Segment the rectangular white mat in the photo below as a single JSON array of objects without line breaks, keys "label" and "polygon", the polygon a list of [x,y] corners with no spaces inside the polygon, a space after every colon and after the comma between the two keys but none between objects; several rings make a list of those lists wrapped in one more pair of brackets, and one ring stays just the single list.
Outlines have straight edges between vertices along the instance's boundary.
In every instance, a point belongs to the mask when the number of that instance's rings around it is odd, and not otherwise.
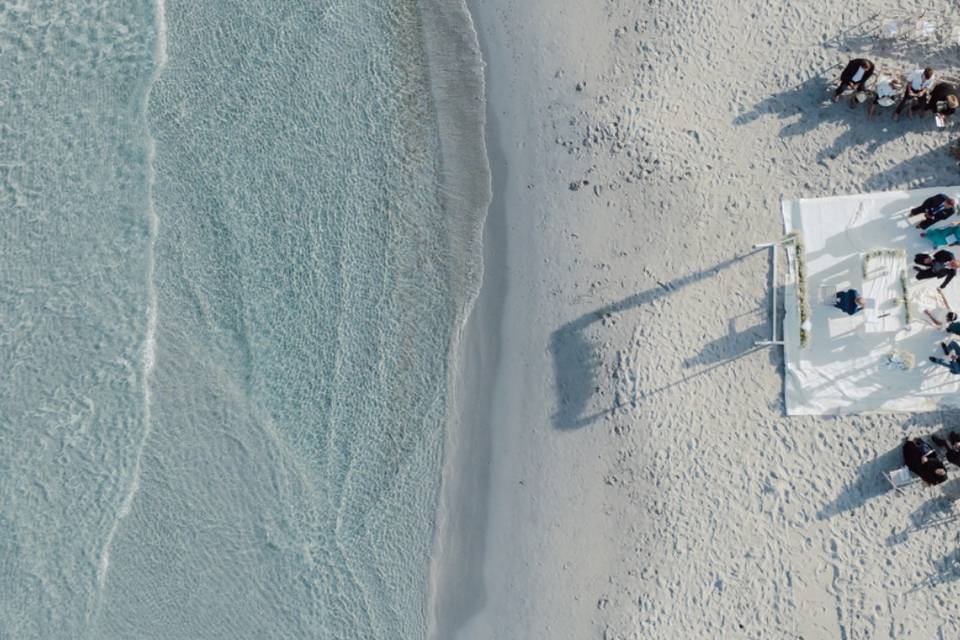
[{"label": "rectangular white mat", "polygon": [[[801,347],[796,275],[798,261],[795,250],[789,246],[784,292],[785,405],[788,415],[815,414],[844,414],[886,411],[925,411],[960,405],[960,376],[928,361],[929,356],[943,356],[938,342],[951,337],[931,324],[922,310],[942,306],[935,291],[942,280],[917,281],[912,267],[914,254],[933,252],[933,247],[907,220],[907,212],[928,197],[942,192],[956,198],[960,195],[960,186],[813,199],[787,200],[781,204],[786,232],[797,230],[802,234],[807,296],[810,307],[808,346]],[[830,305],[832,293],[852,288],[871,293],[873,309],[850,316]],[[910,324],[900,298],[899,269],[906,268],[910,311]],[[960,312],[960,275],[945,290],[952,308]],[[897,358],[912,353],[916,365],[905,371],[890,363],[891,356]],[[875,252],[904,250],[903,259]],[[960,214],[938,225],[960,222]],[[865,257],[873,273],[864,273]],[[960,247],[947,247],[960,258]]]}]

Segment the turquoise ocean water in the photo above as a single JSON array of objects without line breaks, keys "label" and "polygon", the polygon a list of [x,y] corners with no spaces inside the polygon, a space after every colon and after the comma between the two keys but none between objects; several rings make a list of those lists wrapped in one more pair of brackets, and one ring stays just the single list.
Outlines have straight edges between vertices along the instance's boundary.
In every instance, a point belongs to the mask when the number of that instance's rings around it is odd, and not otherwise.
[{"label": "turquoise ocean water", "polygon": [[479,233],[485,202],[473,201],[443,181],[451,162],[423,36],[427,23],[417,2],[219,0],[215,2],[34,0],[0,4],[0,404],[0,638],[51,639],[178,638],[423,638],[429,622],[427,594],[447,418],[451,347],[480,282]]}]

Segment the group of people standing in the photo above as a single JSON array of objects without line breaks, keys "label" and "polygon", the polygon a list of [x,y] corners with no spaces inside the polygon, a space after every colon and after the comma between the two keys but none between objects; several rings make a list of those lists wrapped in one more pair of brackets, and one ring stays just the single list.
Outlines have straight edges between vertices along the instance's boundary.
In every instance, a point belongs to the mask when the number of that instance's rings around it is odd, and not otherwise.
[{"label": "group of people standing", "polygon": [[919,206],[912,209],[908,215],[908,220],[916,220],[914,227],[920,230],[920,236],[930,242],[937,251],[932,254],[917,254],[914,259],[917,279],[943,278],[940,289],[945,288],[954,277],[960,264],[951,251],[939,248],[948,245],[960,245],[960,224],[956,223],[938,227],[932,226],[953,217],[956,212],[956,200],[943,193],[928,198]]},{"label": "group of people standing", "polygon": [[[932,310],[924,310],[925,314],[934,325],[950,334],[960,335],[960,322],[957,315],[951,308],[943,290],[956,275],[960,265],[953,252],[938,248],[945,245],[960,245],[960,224],[937,227],[932,226],[955,215],[956,211],[956,200],[943,193],[928,198],[918,207],[911,209],[907,219],[919,220],[914,225],[920,230],[920,236],[930,241],[936,251],[931,254],[921,253],[914,257],[914,264],[915,275],[918,280],[931,279],[943,279],[937,291],[944,307]],[[928,359],[933,363],[946,367],[954,374],[960,375],[960,344],[955,340],[939,342],[944,356],[932,356]]]},{"label": "group of people standing", "polygon": [[836,103],[847,90],[855,92],[850,101],[850,107],[854,108],[862,101],[871,100],[868,109],[870,117],[874,115],[877,106],[891,106],[900,98],[892,117],[895,121],[905,109],[909,116],[931,113],[938,118],[938,124],[943,124],[946,118],[953,114],[960,105],[957,87],[951,83],[938,81],[934,69],[928,67],[915,69],[907,75],[906,83],[902,87],[899,78],[885,77],[882,81],[878,80],[872,89],[867,89],[867,83],[875,74],[876,68],[873,62],[865,58],[857,58],[848,63],[841,74],[838,86],[834,93],[833,99]]}]

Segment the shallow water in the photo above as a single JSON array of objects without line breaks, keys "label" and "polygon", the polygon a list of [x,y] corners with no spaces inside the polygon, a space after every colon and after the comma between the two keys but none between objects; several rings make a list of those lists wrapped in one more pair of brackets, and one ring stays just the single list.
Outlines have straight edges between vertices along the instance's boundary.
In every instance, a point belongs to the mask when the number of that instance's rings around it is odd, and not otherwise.
[{"label": "shallow water", "polygon": [[106,4],[49,2],[0,7],[0,79],[6,99],[0,118],[0,256],[0,361],[6,374],[0,407],[0,638],[416,638],[425,634],[427,581],[443,447],[451,341],[477,285],[476,227],[476,203],[454,212],[443,206],[439,143],[417,8],[413,3],[284,2],[153,3],[112,1]]}]

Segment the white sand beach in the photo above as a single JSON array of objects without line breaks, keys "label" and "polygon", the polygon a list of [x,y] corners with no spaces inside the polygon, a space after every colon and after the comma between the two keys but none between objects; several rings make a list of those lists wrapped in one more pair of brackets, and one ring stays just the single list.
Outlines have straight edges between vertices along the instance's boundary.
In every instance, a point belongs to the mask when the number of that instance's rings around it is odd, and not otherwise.
[{"label": "white sand beach", "polygon": [[893,73],[931,64],[945,76],[960,76],[957,43],[909,36],[881,37],[885,20],[926,14],[947,37],[960,18],[948,2],[781,3],[666,0],[658,2],[543,0],[489,0],[470,4],[486,63],[487,145],[493,172],[493,199],[486,228],[484,289],[462,336],[459,421],[449,436],[432,616],[435,637],[444,639],[581,638],[648,640],[663,638],[960,638],[957,480],[930,489],[917,484],[899,496],[886,486],[882,473],[900,465],[903,438],[959,425],[960,415],[946,412],[786,417],[783,402],[782,351],[753,345],[770,335],[770,257],[750,247],[783,236],[780,200],[957,184],[960,174],[946,147],[956,138],[960,119],[939,130],[930,119],[891,121],[888,109],[869,122],[864,110],[828,102],[836,77],[847,60],[865,55]]}]

